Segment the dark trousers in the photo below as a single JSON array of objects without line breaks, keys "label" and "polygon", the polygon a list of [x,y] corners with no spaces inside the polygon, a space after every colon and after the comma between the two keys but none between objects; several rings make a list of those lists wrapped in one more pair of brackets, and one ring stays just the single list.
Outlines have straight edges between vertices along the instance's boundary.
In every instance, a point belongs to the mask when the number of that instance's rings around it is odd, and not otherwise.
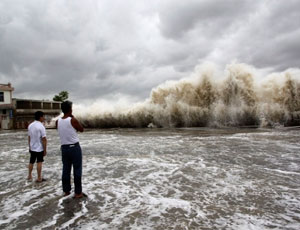
[{"label": "dark trousers", "polygon": [[74,182],[75,186],[75,193],[79,195],[82,191],[81,176],[82,178],[82,152],[79,143],[77,143],[73,145],[63,145],[61,146],[62,156],[63,169],[62,176],[62,182],[63,190],[66,194],[67,193],[71,191],[71,169],[73,165]]}]

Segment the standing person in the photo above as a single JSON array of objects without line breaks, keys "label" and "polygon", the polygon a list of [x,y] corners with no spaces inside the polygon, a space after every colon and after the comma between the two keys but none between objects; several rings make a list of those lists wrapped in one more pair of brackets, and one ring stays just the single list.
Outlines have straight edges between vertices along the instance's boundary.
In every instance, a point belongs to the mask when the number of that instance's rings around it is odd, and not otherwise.
[{"label": "standing person", "polygon": [[64,115],[63,117],[58,119],[56,125],[60,138],[61,144],[62,160],[63,166],[62,179],[62,183],[63,191],[65,196],[69,195],[71,190],[71,170],[73,165],[73,172],[75,188],[75,194],[74,198],[80,198],[86,196],[82,191],[82,185],[81,181],[82,173],[82,153],[81,148],[79,144],[79,139],[76,131],[83,132],[83,127],[79,122],[72,114],[72,102],[66,101],[61,104],[61,108]]},{"label": "standing person", "polygon": [[43,124],[41,123],[45,121],[44,114],[41,110],[36,112],[35,113],[35,121],[31,123],[28,127],[28,139],[29,151],[31,155],[30,158],[30,162],[28,168],[29,169],[28,174],[28,180],[32,180],[32,172],[35,161],[37,161],[37,171],[38,177],[36,181],[37,182],[41,182],[46,180],[42,177],[42,164],[44,160],[43,157],[46,156],[47,152],[47,147],[46,130]]}]

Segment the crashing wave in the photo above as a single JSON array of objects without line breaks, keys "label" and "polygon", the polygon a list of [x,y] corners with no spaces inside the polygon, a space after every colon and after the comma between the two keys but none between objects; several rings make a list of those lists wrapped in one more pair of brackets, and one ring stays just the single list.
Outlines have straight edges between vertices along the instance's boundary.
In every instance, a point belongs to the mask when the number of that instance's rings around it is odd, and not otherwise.
[{"label": "crashing wave", "polygon": [[227,66],[224,72],[220,74],[218,70],[215,66],[202,66],[196,70],[194,74],[188,78],[177,81],[167,82],[153,89],[149,99],[142,103],[124,111],[114,112],[105,112],[92,116],[87,114],[80,117],[81,121],[85,127],[102,128],[110,128],[119,127],[123,128],[142,127],[217,127],[260,126],[271,126],[282,125],[286,126],[293,125],[300,125],[300,71],[296,69],[291,69],[281,73],[274,73],[261,78],[255,68],[245,64],[232,64]]}]

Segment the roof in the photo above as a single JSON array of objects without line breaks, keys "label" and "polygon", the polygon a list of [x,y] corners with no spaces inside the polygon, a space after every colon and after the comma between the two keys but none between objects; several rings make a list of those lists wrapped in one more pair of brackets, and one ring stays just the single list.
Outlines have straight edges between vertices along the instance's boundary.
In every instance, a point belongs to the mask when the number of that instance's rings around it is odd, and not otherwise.
[{"label": "roof", "polygon": [[46,100],[42,99],[44,100],[32,99],[26,99],[16,98],[12,98],[13,101],[25,101],[38,102],[53,103],[57,103],[61,104],[63,102],[57,101]]},{"label": "roof", "polygon": [[10,86],[12,85],[9,83],[7,84],[0,84],[0,90],[7,91],[14,91],[14,88]]}]

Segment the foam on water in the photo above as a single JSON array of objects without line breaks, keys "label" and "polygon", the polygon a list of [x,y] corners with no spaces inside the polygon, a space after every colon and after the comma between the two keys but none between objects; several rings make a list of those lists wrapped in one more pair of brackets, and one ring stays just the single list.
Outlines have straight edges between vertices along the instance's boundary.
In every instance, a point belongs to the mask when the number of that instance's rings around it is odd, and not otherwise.
[{"label": "foam on water", "polygon": [[183,229],[299,229],[300,214],[300,192],[299,185],[300,179],[299,156],[300,144],[298,140],[298,130],[234,129],[190,129],[158,130],[154,129],[94,130],[79,134],[83,151],[83,189],[88,195],[88,199],[76,200],[72,199],[72,195],[63,198],[60,179],[62,167],[59,148],[59,140],[55,130],[48,130],[49,151],[44,164],[43,174],[48,179],[45,183],[26,182],[27,172],[26,166],[29,159],[27,151],[26,131],[17,132],[19,138],[15,140],[16,132],[1,136],[0,143],[6,151],[1,150],[0,170],[1,174],[0,181],[1,190],[0,197],[0,228],[9,229]]}]

